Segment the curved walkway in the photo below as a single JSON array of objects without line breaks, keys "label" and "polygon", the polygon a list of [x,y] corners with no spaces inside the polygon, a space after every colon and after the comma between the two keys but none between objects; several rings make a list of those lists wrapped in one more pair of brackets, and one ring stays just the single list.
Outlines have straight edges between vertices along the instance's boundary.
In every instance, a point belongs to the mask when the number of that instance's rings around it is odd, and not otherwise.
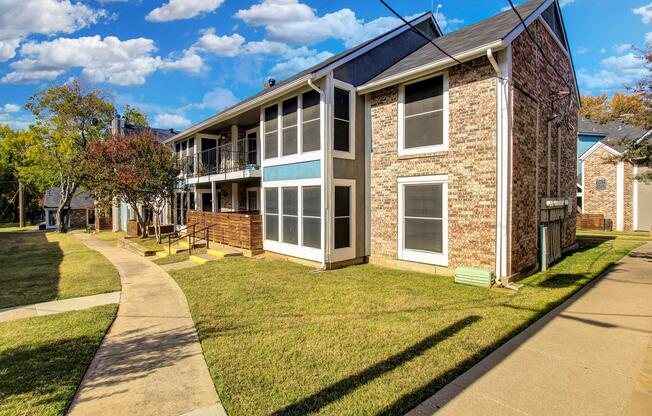
[{"label": "curved walkway", "polygon": [[76,234],[88,247],[98,251],[111,261],[120,273],[122,286],[122,295],[117,317],[106,335],[85,375],[69,410],[69,415],[101,415],[112,414],[121,415],[136,414],[141,415],[176,416],[188,413],[206,415],[225,415],[209,373],[184,294],[173,279],[160,267],[146,259],[121,248],[114,247],[87,234]]}]

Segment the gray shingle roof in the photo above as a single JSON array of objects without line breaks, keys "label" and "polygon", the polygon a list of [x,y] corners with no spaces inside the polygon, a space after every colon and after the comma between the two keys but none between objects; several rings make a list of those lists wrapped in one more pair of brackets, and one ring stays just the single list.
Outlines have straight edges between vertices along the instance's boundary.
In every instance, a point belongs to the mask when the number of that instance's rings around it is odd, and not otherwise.
[{"label": "gray shingle roof", "polygon": [[[84,191],[82,192],[77,192],[73,197],[71,203],[71,209],[94,209],[95,199],[91,195],[89,191]],[[43,206],[45,208],[55,208],[59,206],[60,188],[56,187],[57,188],[48,188],[45,193],[44,197]]]},{"label": "gray shingle roof", "polygon": [[[505,39],[521,23],[517,15],[510,9],[487,19],[435,39],[433,42],[448,53],[454,56],[481,46]],[[445,59],[447,56],[430,43],[426,43],[425,45],[373,78],[369,83],[375,82],[433,62]],[[533,0],[516,7],[525,21],[545,0]]]},{"label": "gray shingle roof", "polygon": [[600,141],[621,152],[625,150],[620,142],[625,141],[632,141],[640,138],[647,132],[639,127],[617,121],[604,124],[597,123],[585,118],[580,118],[579,121],[578,128],[579,134],[592,135],[601,135],[605,137]]}]

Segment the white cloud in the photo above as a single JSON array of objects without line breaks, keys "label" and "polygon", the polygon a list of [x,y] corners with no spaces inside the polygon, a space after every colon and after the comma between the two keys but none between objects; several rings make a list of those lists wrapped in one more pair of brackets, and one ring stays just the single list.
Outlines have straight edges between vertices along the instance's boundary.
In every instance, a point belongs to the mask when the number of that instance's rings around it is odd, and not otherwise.
[{"label": "white cloud", "polygon": [[48,35],[59,33],[71,33],[95,23],[102,17],[106,17],[106,10],[94,10],[80,2],[73,3],[69,0],[1,0],[0,5],[0,62],[13,58],[16,50],[20,44],[30,33]]},{"label": "white cloud", "polygon": [[296,56],[291,58],[286,61],[278,63],[271,68],[269,72],[270,76],[280,78],[288,77],[320,62],[332,56],[333,54],[327,51],[301,56]]},{"label": "white cloud", "polygon": [[601,67],[598,71],[591,73],[585,69],[578,70],[578,79],[580,84],[588,90],[606,90],[618,88],[633,84],[640,79],[647,75],[648,71],[645,60],[631,52],[621,56],[611,56],[604,59],[599,63]]},{"label": "white cloud", "polygon": [[72,68],[81,68],[81,75],[92,82],[103,82],[123,86],[144,84],[146,78],[158,69],[176,69],[197,72],[196,64],[201,61],[199,57],[185,55],[178,61],[152,55],[156,50],[153,40],[144,38],[131,39],[123,41],[113,36],[108,36],[103,39],[98,35],[89,37],[71,38],[60,38],[50,41],[25,43],[20,49],[21,59],[9,64],[13,71],[0,78],[1,83],[26,83],[54,79]]},{"label": "white cloud", "polygon": [[0,124],[8,124],[12,128],[17,130],[26,129],[30,126],[29,125],[34,123],[34,120],[32,114],[12,114],[4,113],[0,112]]},{"label": "white cloud", "polygon": [[600,53],[601,53],[603,54],[607,52],[606,48],[602,48],[600,49]]},{"label": "white cloud", "polygon": [[191,125],[191,121],[185,117],[181,115],[177,114],[163,113],[165,114],[159,114],[154,117],[153,124],[154,127],[163,128],[175,128],[182,129],[187,127]]},{"label": "white cloud", "polygon": [[239,51],[240,47],[244,42],[245,38],[236,33],[230,36],[226,35],[220,36],[215,34],[215,28],[210,28],[203,31],[201,36],[193,46],[193,48],[220,56],[226,56],[231,57],[236,55]]},{"label": "white cloud", "polygon": [[0,112],[5,113],[16,113],[20,111],[20,106],[10,103],[6,103],[4,106],[0,107]]},{"label": "white cloud", "polygon": [[560,7],[563,7],[570,4],[574,2],[574,0],[559,0]]},{"label": "white cloud", "polygon": [[630,44],[617,44],[613,46],[613,48],[618,55],[622,54],[632,49],[634,45]]},{"label": "white cloud", "polygon": [[223,87],[217,87],[204,94],[201,102],[196,104],[192,104],[186,107],[187,108],[207,109],[218,112],[239,102],[238,98],[234,95],[232,91]]},{"label": "white cloud", "polygon": [[[352,10],[345,8],[319,16],[308,6],[296,0],[265,0],[260,3],[238,11],[235,16],[251,26],[265,27],[268,40],[294,45],[309,45],[317,43],[329,38],[341,39],[347,47],[351,47],[394,28],[402,23],[397,17],[382,17],[366,22],[362,19],[358,19]],[[453,28],[464,21],[457,19],[447,19],[445,15],[440,13],[438,18],[440,26],[443,30],[448,27]]]},{"label": "white cloud", "polygon": [[581,55],[586,53],[590,50],[589,49],[584,47],[581,47],[576,50],[576,54]]},{"label": "white cloud", "polygon": [[202,13],[212,12],[222,5],[224,0],[170,0],[169,2],[161,6],[150,11],[146,17],[146,20],[153,22],[162,22],[175,20],[188,19],[195,17]]},{"label": "white cloud", "polygon": [[633,13],[641,16],[643,23],[648,24],[652,22],[652,3],[650,3],[647,5],[632,9]]},{"label": "white cloud", "polygon": [[205,69],[203,59],[191,49],[184,51],[180,59],[176,60],[169,59],[162,61],[161,68],[165,70],[177,70],[189,73],[198,73]]}]

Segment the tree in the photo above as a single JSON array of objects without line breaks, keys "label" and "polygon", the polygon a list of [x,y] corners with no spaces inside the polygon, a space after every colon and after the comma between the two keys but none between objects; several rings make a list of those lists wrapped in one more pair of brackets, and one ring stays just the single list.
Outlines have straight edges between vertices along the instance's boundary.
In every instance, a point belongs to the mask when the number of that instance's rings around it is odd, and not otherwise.
[{"label": "tree", "polygon": [[160,225],[162,212],[167,202],[172,198],[176,181],[180,171],[175,162],[174,154],[154,137],[151,132],[145,131],[137,134],[126,136],[115,135],[106,141],[92,143],[87,161],[87,168],[94,173],[91,186],[94,191],[105,195],[109,194],[123,199],[136,213],[137,220],[144,237],[148,236],[147,223],[139,208],[143,206],[153,210],[155,215],[155,231],[157,242],[161,241]]},{"label": "tree", "polygon": [[33,131],[38,139],[36,144],[32,146],[30,151],[34,162],[56,179],[61,190],[57,213],[57,232],[67,232],[66,225],[72,198],[80,186],[90,175],[84,168],[90,144],[103,140],[108,134],[111,122],[115,116],[116,112],[105,91],[98,89],[89,90],[83,87],[79,81],[75,80],[70,83],[41,90],[35,95],[30,97],[26,106],[35,116],[36,124]]},{"label": "tree", "polygon": [[624,122],[638,126],[645,129],[652,128],[652,114],[645,100],[645,96],[639,92],[635,92],[630,94],[615,92],[610,101],[605,93],[597,96],[582,96],[582,106],[580,110],[580,115],[600,124],[616,121]]},{"label": "tree", "polygon": [[125,123],[140,127],[146,127],[149,125],[148,118],[147,114],[139,108],[131,106],[127,104],[122,107],[123,116]]},{"label": "tree", "polygon": [[583,95],[581,97],[581,101],[580,116],[587,118],[598,123],[603,124],[609,121],[608,110],[609,105],[608,101],[608,97],[605,93],[597,96]]}]

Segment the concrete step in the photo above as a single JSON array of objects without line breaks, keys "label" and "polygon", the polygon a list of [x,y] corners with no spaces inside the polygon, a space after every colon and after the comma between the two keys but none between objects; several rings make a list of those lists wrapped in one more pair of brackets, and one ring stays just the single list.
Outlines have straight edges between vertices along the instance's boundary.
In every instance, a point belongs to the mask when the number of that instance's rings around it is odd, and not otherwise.
[{"label": "concrete step", "polygon": [[207,254],[195,254],[189,256],[189,260],[199,264],[205,264],[208,262],[217,260],[218,258],[214,256]]},{"label": "concrete step", "polygon": [[215,246],[211,245],[211,247],[207,250],[207,254],[220,258],[227,257],[238,256],[242,256],[243,252],[239,250],[226,246],[221,245]]},{"label": "concrete step", "polygon": [[[193,248],[201,248],[206,246],[206,242],[203,240],[196,240],[194,244],[193,243]],[[178,244],[183,247],[188,248],[190,247],[190,245],[187,240],[185,241],[180,241]]]},{"label": "concrete step", "polygon": [[169,253],[167,253],[167,249],[164,251],[160,251],[156,253],[156,257],[163,258],[169,256]]},{"label": "concrete step", "polygon": [[[188,251],[188,248],[180,245],[173,245],[170,250],[168,254],[175,254],[183,252]],[[166,250],[167,252],[167,249]]]}]

